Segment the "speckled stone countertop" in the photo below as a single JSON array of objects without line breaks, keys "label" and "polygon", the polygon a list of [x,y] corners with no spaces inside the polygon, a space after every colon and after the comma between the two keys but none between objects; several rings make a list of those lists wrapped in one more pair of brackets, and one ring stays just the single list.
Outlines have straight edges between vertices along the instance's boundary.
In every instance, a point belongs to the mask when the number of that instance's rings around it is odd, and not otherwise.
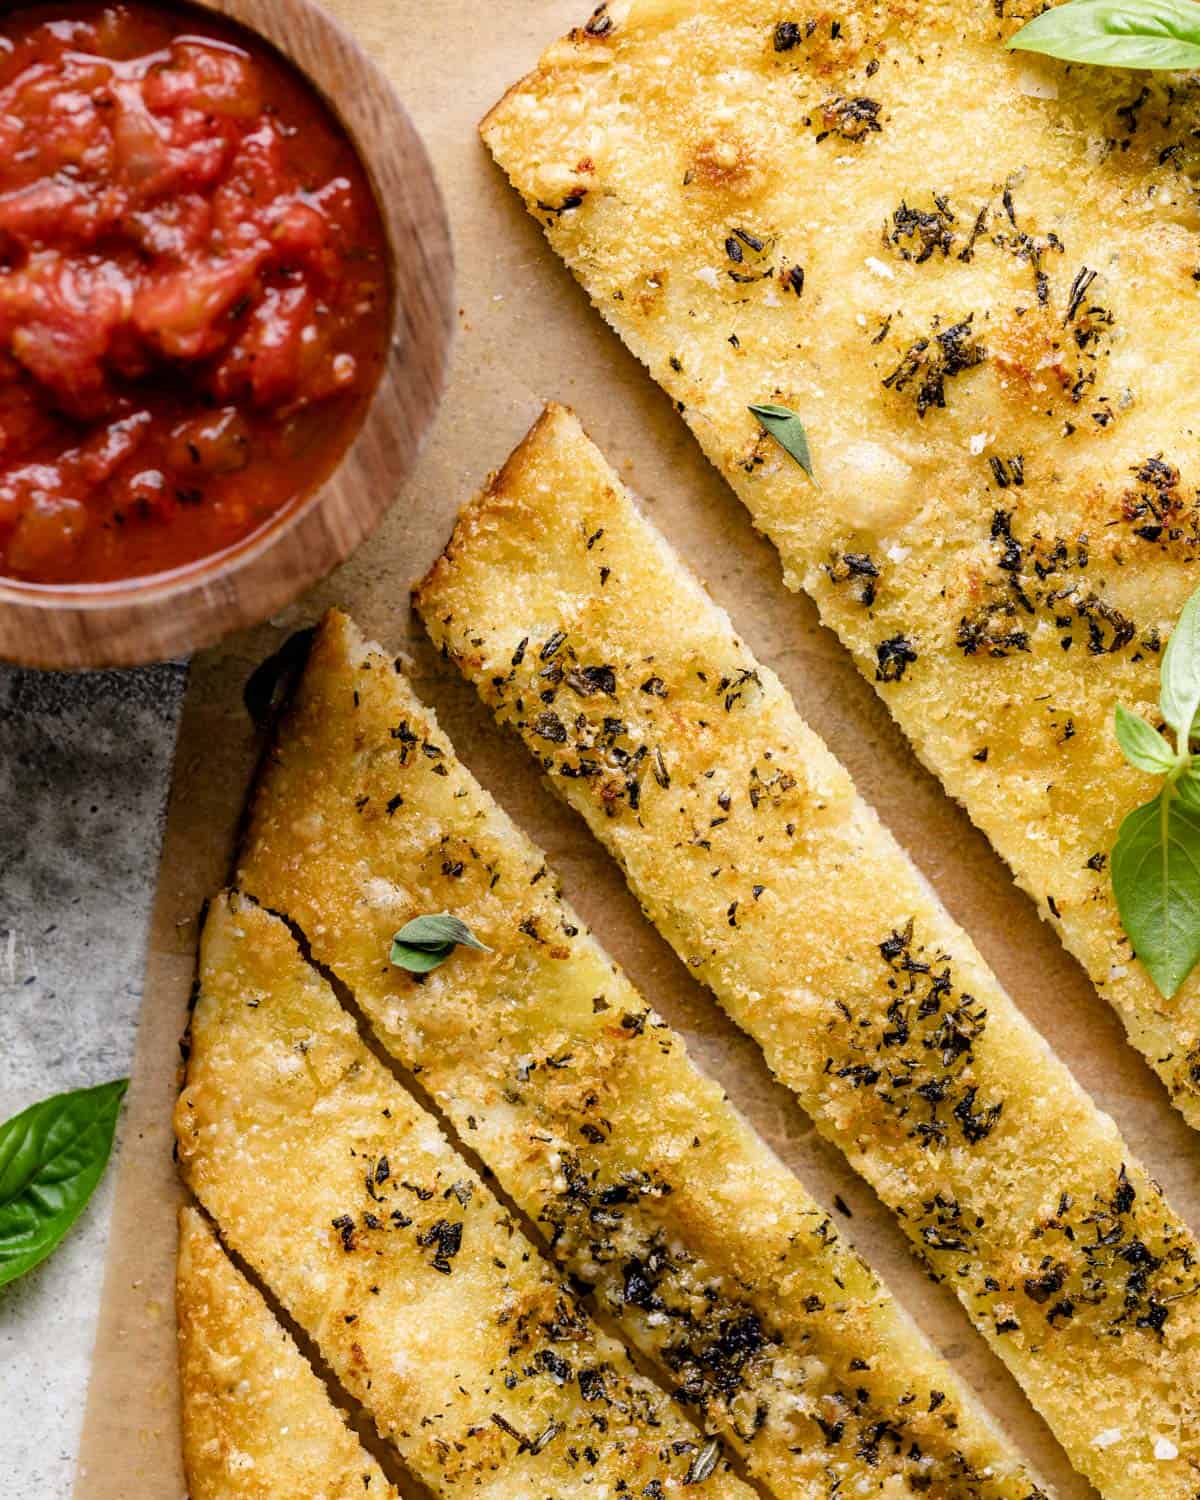
[{"label": "speckled stone countertop", "polygon": [[[0,1120],[51,1093],[126,1075],[129,1071],[142,988],[147,923],[154,890],[163,815],[185,676],[183,666],[169,664],[136,672],[57,676],[0,667]],[[70,1495],[101,1286],[114,1176],[111,1169],[87,1212],[54,1256],[0,1294],[0,1500],[59,1500]]]}]

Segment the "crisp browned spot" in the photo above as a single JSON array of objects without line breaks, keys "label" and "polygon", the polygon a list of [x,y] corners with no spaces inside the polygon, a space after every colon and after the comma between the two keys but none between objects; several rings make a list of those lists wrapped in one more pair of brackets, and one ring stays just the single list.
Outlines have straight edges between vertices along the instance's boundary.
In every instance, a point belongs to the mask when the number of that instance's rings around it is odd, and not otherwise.
[{"label": "crisp browned spot", "polygon": [[963,611],[977,605],[983,601],[985,593],[983,568],[974,563],[961,569],[945,589],[945,593],[948,609],[952,611]]},{"label": "crisp browned spot", "polygon": [[598,788],[599,798],[607,813],[611,816],[615,814],[626,793],[626,788],[623,781],[612,779],[606,779]]},{"label": "crisp browned spot", "polygon": [[1027,392],[1040,395],[1070,390],[1075,378],[1064,346],[1061,322],[1050,307],[1029,307],[1019,315],[1014,313],[1004,319],[988,336],[988,350],[994,365],[1002,375],[1018,382]]},{"label": "crisp browned spot", "polygon": [[641,312],[648,313],[655,310],[661,293],[668,280],[669,272],[664,268],[651,271],[638,281],[631,299]]},{"label": "crisp browned spot", "polygon": [[688,179],[690,184],[749,194],[762,182],[764,173],[749,142],[731,133],[727,133],[717,138],[710,138],[701,143],[694,153]]}]

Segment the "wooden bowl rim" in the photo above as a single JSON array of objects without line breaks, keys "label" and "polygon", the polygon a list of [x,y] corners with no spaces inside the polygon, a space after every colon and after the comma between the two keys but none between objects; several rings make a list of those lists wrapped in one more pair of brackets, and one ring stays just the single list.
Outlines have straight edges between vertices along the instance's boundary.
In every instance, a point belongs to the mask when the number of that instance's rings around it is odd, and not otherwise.
[{"label": "wooden bowl rim", "polygon": [[[182,6],[227,17],[278,51],[316,92],[350,139],[372,182],[389,245],[392,289],[391,333],[384,366],[356,433],[326,481],[235,546],[170,572],[93,585],[28,585],[0,577],[0,660],[35,668],[68,669],[131,666],[185,655],[269,617],[334,569],[372,532],[395,499],[418,455],[445,388],[454,333],[453,246],[446,211],[428,153],[393,85],[346,29],[312,0],[182,0]],[[345,77],[355,75],[357,87],[346,88]]]}]

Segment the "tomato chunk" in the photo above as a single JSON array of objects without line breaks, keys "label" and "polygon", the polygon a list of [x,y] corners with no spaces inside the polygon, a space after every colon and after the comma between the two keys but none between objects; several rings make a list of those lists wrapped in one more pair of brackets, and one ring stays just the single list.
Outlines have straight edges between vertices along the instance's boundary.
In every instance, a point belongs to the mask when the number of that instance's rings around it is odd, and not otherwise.
[{"label": "tomato chunk", "polygon": [[213,353],[227,341],[233,328],[225,315],[252,290],[265,251],[255,248],[235,255],[199,263],[192,261],[145,280],[134,298],[132,320],[141,335],[162,353],[177,359],[191,360]]}]

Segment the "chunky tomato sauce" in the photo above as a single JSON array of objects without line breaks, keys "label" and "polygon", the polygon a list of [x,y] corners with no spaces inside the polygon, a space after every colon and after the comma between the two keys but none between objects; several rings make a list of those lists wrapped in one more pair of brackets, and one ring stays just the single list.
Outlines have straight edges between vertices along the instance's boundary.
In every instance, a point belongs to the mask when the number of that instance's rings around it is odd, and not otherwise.
[{"label": "chunky tomato sauce", "polygon": [[0,16],[0,574],[32,583],[97,583],[167,571],[231,546],[326,477],[352,436],[383,365],[391,315],[386,240],[369,182],[347,138],[305,82],[268,47],[203,12],[121,3],[30,8]]}]

